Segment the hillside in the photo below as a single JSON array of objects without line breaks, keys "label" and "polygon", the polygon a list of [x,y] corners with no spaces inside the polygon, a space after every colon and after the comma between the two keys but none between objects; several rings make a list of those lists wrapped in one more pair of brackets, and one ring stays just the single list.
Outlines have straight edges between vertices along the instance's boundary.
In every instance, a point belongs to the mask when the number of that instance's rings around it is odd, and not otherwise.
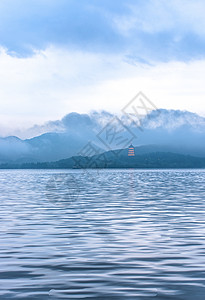
[{"label": "hillside", "polygon": [[[17,164],[50,161],[56,161],[79,154],[81,150],[89,141],[102,152],[109,150],[98,138],[98,134],[110,120],[114,119],[114,115],[104,112],[95,112],[90,114],[86,114],[70,113],[60,120],[49,122],[46,126],[46,132],[38,136],[23,140],[15,137],[0,138],[0,163],[13,163]],[[142,120],[142,132],[136,125],[121,115],[121,120],[135,136],[132,144],[142,146],[138,148],[139,154],[143,154],[155,152],[169,152],[201,157],[205,157],[205,118],[201,117],[196,114],[187,111],[169,110],[159,109],[161,110],[153,111]],[[125,131],[124,138],[129,137],[129,133]],[[112,150],[116,149],[115,145],[111,145]],[[127,146],[119,145],[123,148]]]},{"label": "hillside", "polygon": [[188,155],[184,155],[176,153],[164,152],[156,152],[140,154],[137,154],[133,157],[128,157],[127,154],[128,149],[120,149],[120,150],[104,152],[104,153],[90,157],[76,156],[54,162],[33,163],[13,164],[6,163],[0,165],[0,169],[66,169],[84,169],[107,168],[205,168],[205,157],[196,157]]}]

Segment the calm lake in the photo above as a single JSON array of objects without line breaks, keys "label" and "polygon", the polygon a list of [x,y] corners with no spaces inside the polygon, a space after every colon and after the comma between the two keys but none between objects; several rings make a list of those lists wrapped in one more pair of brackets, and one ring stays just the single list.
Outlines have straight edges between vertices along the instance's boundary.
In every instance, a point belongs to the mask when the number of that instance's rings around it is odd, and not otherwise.
[{"label": "calm lake", "polygon": [[133,170],[91,170],[87,171],[77,170],[0,170],[0,299],[36,299],[40,300],[49,299],[164,299],[205,300],[205,170]]}]

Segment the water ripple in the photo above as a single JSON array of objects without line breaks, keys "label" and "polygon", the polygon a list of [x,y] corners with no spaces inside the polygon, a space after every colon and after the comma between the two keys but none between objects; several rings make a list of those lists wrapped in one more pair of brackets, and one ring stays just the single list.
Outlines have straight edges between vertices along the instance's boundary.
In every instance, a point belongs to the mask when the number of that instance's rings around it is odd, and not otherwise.
[{"label": "water ripple", "polygon": [[205,171],[193,170],[90,170],[92,180],[88,180],[88,174],[79,170],[70,171],[40,170],[0,170],[0,177],[0,229],[0,299],[146,299],[155,299],[204,300],[205,290],[205,187],[204,183]]}]

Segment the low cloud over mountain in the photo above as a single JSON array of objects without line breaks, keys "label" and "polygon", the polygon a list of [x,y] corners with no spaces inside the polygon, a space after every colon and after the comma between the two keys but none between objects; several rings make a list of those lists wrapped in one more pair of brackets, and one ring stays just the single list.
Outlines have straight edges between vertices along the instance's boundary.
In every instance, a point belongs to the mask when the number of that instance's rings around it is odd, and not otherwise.
[{"label": "low cloud over mountain", "polygon": [[[109,125],[109,130],[114,130],[112,120],[121,121],[120,125],[124,126],[124,136],[128,141],[132,132],[132,143],[136,146],[141,146],[140,149],[146,152],[167,151],[198,156],[205,156],[205,118],[193,113],[185,111],[160,109],[149,114],[141,119],[140,128],[130,119],[124,115],[116,117],[108,112],[93,112],[89,114],[70,113],[60,120],[49,122],[42,126],[35,126],[36,131],[44,132],[43,134],[29,139],[22,140],[15,137],[0,138],[0,162],[31,162],[54,161],[72,156],[78,154],[86,154],[83,150],[89,141],[99,151],[106,151],[111,149],[122,148],[128,145],[119,142],[114,145],[113,142],[117,135],[111,137],[112,143],[109,142],[108,133],[104,132],[104,137],[101,135],[99,140],[99,133],[107,130]],[[116,126],[115,130],[120,130]]]}]

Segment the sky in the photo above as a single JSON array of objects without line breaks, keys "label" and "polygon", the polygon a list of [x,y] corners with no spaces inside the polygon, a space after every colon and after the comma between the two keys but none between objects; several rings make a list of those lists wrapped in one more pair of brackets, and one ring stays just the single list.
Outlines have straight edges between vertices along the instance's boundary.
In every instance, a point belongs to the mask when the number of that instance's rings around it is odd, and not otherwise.
[{"label": "sky", "polygon": [[0,0],[0,136],[15,135],[21,128],[26,128],[52,120],[56,120],[71,112],[86,113],[96,110],[106,110],[117,114],[141,90],[159,108],[187,110],[205,116],[205,108],[204,104],[205,88],[204,82],[205,74],[205,1],[201,0],[108,0]]}]

